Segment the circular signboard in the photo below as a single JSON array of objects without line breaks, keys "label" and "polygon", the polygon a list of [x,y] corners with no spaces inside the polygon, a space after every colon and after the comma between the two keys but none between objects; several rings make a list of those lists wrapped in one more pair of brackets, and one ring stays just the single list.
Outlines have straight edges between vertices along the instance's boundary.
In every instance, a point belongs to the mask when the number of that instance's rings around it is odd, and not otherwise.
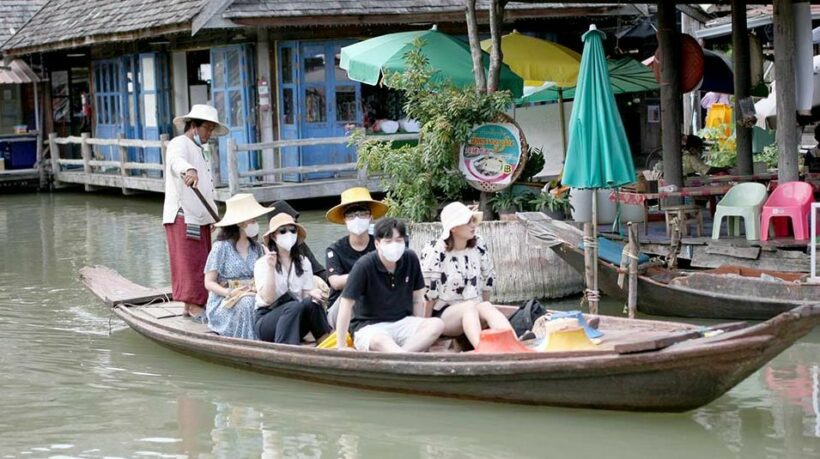
[{"label": "circular signboard", "polygon": [[474,127],[466,144],[461,147],[458,160],[459,169],[464,175],[470,185],[477,189],[484,191],[499,191],[511,185],[523,170],[527,157],[527,145],[523,134],[517,124],[510,118],[502,122],[486,123]]}]

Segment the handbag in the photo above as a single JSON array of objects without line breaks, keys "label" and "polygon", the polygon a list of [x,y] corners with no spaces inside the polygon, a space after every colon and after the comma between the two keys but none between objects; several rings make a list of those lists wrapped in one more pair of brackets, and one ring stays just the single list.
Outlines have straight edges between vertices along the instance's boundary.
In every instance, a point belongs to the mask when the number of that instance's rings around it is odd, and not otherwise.
[{"label": "handbag", "polygon": [[519,338],[531,330],[536,320],[547,313],[546,309],[540,303],[537,299],[534,298],[523,303],[516,312],[515,312],[510,316],[509,321],[513,328],[516,334]]}]

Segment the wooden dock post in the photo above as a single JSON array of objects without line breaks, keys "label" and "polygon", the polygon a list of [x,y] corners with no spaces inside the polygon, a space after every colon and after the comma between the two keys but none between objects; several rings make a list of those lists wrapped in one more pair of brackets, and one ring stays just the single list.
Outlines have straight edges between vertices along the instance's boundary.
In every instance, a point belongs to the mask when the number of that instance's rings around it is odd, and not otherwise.
[{"label": "wooden dock post", "polygon": [[118,147],[120,166],[121,186],[121,190],[123,195],[127,195],[131,194],[126,186],[126,179],[128,176],[128,171],[126,165],[128,158],[128,154],[127,147],[121,143],[124,137],[122,133],[117,134],[118,143]]},{"label": "wooden dock post", "polygon": [[229,176],[229,191],[232,196],[239,192],[240,188],[237,152],[235,139],[229,138],[227,143],[228,147],[227,156],[228,154],[227,160]]},{"label": "wooden dock post", "polygon": [[50,154],[52,169],[52,186],[56,189],[60,187],[59,178],[60,169],[59,158],[59,146],[56,141],[57,135],[53,132],[48,134],[48,138]]},{"label": "wooden dock post", "polygon": [[628,316],[631,320],[636,317],[637,307],[637,281],[639,245],[638,244],[637,225],[633,225],[630,221],[628,224],[629,251],[628,298],[627,304]]},{"label": "wooden dock post", "polygon": [[[168,145],[169,138],[168,134],[161,134],[160,136],[161,148],[160,146],[161,158],[161,162],[164,168],[166,164],[167,145]],[[165,179],[164,169],[162,175]]]},{"label": "wooden dock post", "polygon": [[[81,151],[83,163],[83,170],[88,178],[92,172],[90,162],[92,154],[91,150],[91,146],[92,145],[88,144],[89,133],[83,132],[81,135]],[[86,192],[93,191],[93,187],[87,184],[84,186]]]}]

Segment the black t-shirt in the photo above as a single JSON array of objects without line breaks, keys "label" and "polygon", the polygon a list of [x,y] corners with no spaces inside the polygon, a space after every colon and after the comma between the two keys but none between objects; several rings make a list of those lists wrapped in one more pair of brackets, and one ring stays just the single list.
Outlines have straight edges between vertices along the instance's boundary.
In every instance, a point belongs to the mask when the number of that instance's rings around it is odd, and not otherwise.
[{"label": "black t-shirt", "polygon": [[[356,262],[363,256],[376,250],[373,236],[369,236],[369,240],[367,246],[364,251],[357,251],[350,245],[349,236],[345,236],[329,246],[326,252],[326,256],[327,276],[350,274]],[[341,291],[331,289],[328,303],[332,305],[341,294]]]},{"label": "black t-shirt", "polygon": [[413,251],[407,250],[397,263],[394,272],[390,273],[381,261],[376,251],[362,257],[355,265],[348,278],[342,297],[356,301],[351,322],[351,331],[353,332],[367,325],[382,322],[395,322],[413,314],[413,292],[424,288],[424,282],[418,257]]}]

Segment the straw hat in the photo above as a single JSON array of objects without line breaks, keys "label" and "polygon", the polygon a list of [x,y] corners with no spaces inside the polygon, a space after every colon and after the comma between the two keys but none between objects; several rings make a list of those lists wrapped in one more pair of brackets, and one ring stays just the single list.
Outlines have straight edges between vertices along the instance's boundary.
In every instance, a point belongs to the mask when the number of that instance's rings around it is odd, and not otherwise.
[{"label": "straw hat", "polygon": [[174,125],[180,132],[184,130],[185,123],[190,120],[199,120],[211,122],[217,124],[212,134],[215,136],[222,136],[228,134],[229,130],[224,124],[220,123],[217,110],[212,106],[204,104],[196,104],[192,106],[190,113],[185,115],[176,117],[172,120]]},{"label": "straw hat", "polygon": [[260,216],[270,212],[274,209],[263,207],[257,202],[252,194],[246,193],[240,193],[233,196],[226,201],[227,211],[221,220],[214,225],[220,227],[235,225],[246,221],[255,219]]},{"label": "straw hat", "polygon": [[268,245],[270,237],[282,226],[291,225],[295,226],[297,229],[297,245],[306,239],[306,231],[303,226],[295,222],[292,216],[285,213],[278,213],[271,218],[269,224],[269,229],[263,236],[263,244]]},{"label": "straw hat", "polygon": [[346,208],[353,204],[364,204],[369,207],[374,220],[380,218],[386,214],[388,209],[387,205],[380,201],[373,200],[367,188],[361,187],[355,187],[345,190],[341,195],[341,203],[328,211],[326,215],[327,220],[333,223],[341,224],[345,224],[344,213]]},{"label": "straw hat", "polygon": [[483,214],[472,210],[461,202],[453,202],[444,207],[441,213],[441,219],[443,230],[440,239],[445,240],[450,236],[452,228],[469,223],[474,218],[478,224],[483,220]]}]

